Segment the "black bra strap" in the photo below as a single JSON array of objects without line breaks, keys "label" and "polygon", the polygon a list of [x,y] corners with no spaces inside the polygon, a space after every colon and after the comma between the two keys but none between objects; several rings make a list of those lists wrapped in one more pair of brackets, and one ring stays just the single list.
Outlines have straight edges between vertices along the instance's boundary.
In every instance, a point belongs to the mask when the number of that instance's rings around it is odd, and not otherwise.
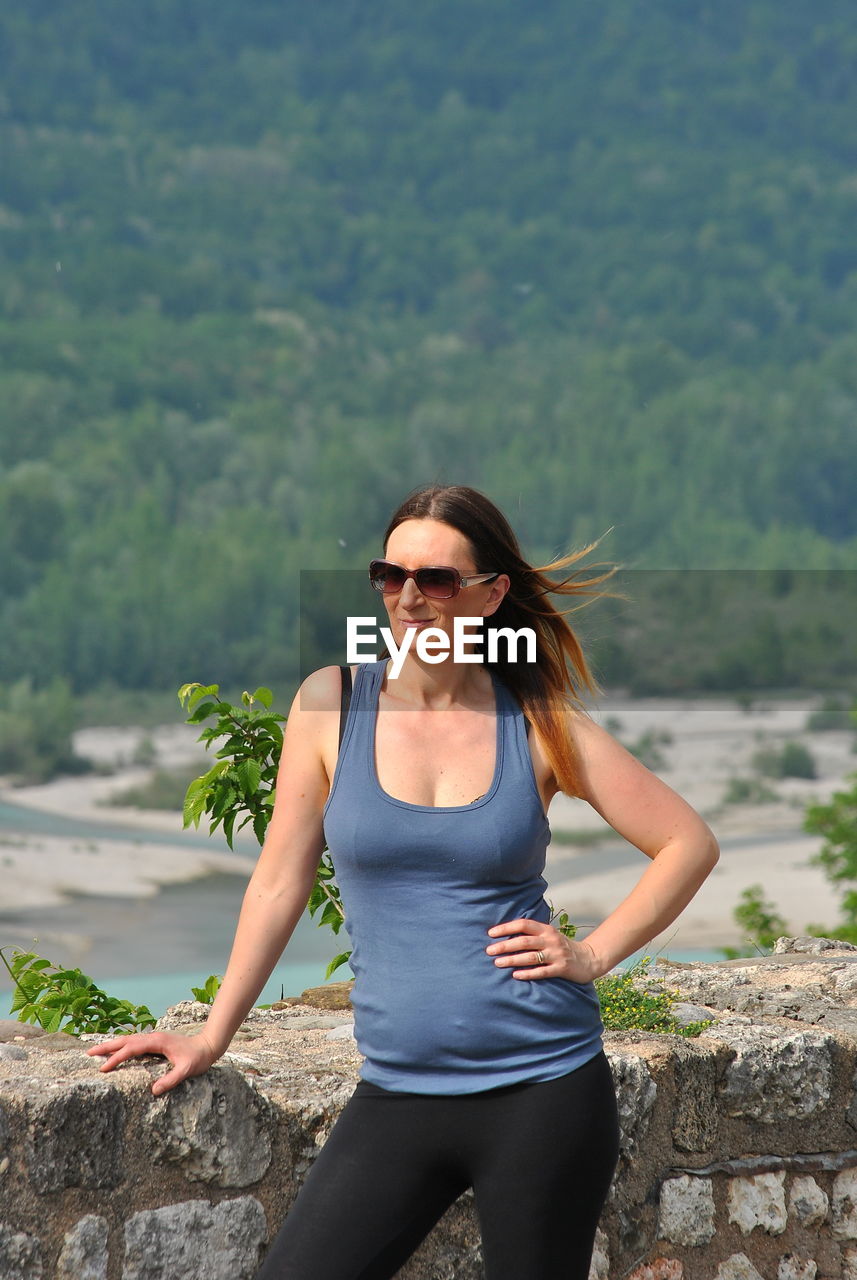
[{"label": "black bra strap", "polygon": [[341,693],[339,733],[339,745],[341,745],[351,699],[352,687],[352,675],[350,665],[340,666],[342,684]]}]

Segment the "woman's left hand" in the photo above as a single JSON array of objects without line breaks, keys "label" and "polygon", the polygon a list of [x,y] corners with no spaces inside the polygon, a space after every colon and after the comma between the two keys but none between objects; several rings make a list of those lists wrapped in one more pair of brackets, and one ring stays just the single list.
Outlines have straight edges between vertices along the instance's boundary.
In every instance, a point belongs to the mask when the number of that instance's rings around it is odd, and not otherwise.
[{"label": "woman's left hand", "polygon": [[578,983],[588,982],[599,976],[595,954],[585,941],[577,941],[566,936],[550,924],[526,918],[522,918],[494,926],[487,933],[496,940],[485,949],[494,958],[495,966],[512,968],[512,977],[519,979],[535,979],[559,977]]}]

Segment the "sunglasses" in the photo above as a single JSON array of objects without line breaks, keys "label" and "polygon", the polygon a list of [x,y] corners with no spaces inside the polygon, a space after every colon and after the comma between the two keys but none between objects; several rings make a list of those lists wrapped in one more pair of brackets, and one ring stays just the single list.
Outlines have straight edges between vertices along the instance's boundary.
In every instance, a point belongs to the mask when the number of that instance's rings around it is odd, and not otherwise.
[{"label": "sunglasses", "polygon": [[369,577],[372,588],[384,594],[395,594],[401,591],[409,578],[413,579],[420,594],[428,598],[447,599],[455,597],[461,588],[485,582],[499,575],[497,571],[464,577],[455,568],[442,566],[424,567],[411,571],[395,563],[381,559],[374,559],[369,566]]}]

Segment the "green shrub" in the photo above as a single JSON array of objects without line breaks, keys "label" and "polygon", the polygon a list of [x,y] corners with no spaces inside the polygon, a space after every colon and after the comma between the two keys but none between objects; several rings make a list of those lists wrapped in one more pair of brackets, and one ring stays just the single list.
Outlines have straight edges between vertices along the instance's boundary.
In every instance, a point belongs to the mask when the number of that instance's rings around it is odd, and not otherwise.
[{"label": "green shrub", "polygon": [[723,804],[760,804],[773,802],[778,799],[776,791],[766,785],[758,778],[733,777],[728,780],[723,796]]},{"label": "green shrub", "polygon": [[796,741],[789,741],[778,749],[773,746],[762,747],[754,754],[752,762],[755,769],[764,776],[775,778],[791,777],[812,779],[817,776],[814,757],[806,746]]},{"label": "green shrub", "polygon": [[[828,879],[835,885],[857,880],[857,774],[851,776],[852,786],[850,791],[836,792],[828,803],[811,805],[807,808],[804,820],[804,829],[809,833],[824,836],[824,842],[820,851],[812,860],[814,864],[822,867]],[[830,935],[857,942],[857,892],[849,889],[842,898],[841,907],[844,918],[834,932],[823,930]]]},{"label": "green shrub", "polygon": [[741,950],[730,947],[720,948],[727,958],[737,958],[755,953],[764,954],[770,952],[777,939],[787,933],[788,925],[784,918],[778,914],[773,903],[764,900],[764,890],[762,884],[755,884],[743,890],[740,903],[733,911],[733,917],[737,924],[745,931],[752,950]]},{"label": "green shrub", "polygon": [[595,981],[595,988],[599,999],[604,1027],[608,1030],[642,1030],[691,1036],[698,1035],[710,1022],[697,1022],[681,1027],[673,1012],[677,997],[666,989],[652,990],[645,985],[650,957],[644,957],[626,970],[605,975]]},{"label": "green shrub", "polygon": [[19,1021],[37,1024],[47,1032],[64,1031],[74,1035],[89,1033],[103,1034],[132,1032],[155,1026],[156,1020],[147,1006],[138,1006],[109,996],[78,968],[62,969],[40,956],[14,948],[9,962],[0,948],[0,956],[15,985],[11,1011],[18,1014]]},{"label": "green shrub", "polygon": [[155,766],[157,759],[157,749],[152,738],[149,734],[144,734],[138,741],[130,758],[133,765],[146,768]]},{"label": "green shrub", "polygon": [[805,726],[807,730],[817,732],[821,731],[846,730],[853,728],[855,724],[855,711],[843,698],[829,695],[807,717]]},{"label": "green shrub", "polygon": [[198,776],[198,768],[189,766],[183,770],[173,771],[157,769],[146,782],[112,794],[104,803],[111,806],[174,811],[181,812],[189,784]]},{"label": "green shrub", "polygon": [[627,745],[627,749],[649,769],[653,771],[665,770],[668,766],[668,760],[661,747],[673,743],[673,736],[669,731],[663,730],[648,729],[634,742]]},{"label": "green shrub", "polygon": [[[202,730],[199,739],[208,747],[218,743],[217,762],[203,775],[193,780],[187,790],[183,811],[184,826],[198,826],[204,813],[209,819],[209,832],[221,826],[231,849],[237,822],[239,830],[251,821],[257,841],[263,843],[274,805],[276,776],[282,745],[284,716],[272,711],[273,692],[264,686],[242,694],[241,705],[234,705],[221,697],[218,686],[189,683],[182,686],[177,695],[188,712],[187,723],[198,724],[211,718],[215,722]],[[331,859],[324,850],[308,904],[309,914],[338,934],[344,922],[344,911]],[[327,978],[350,959],[350,950],[333,957],[326,969]]]},{"label": "green shrub", "polygon": [[72,735],[75,725],[74,701],[67,681],[58,677],[42,689],[36,689],[28,676],[9,686],[0,686],[0,774],[10,775],[17,783],[41,783],[59,774],[86,772],[93,766],[73,753]]},{"label": "green shrub", "polygon": [[[601,1008],[602,1021],[606,1030],[642,1030],[691,1036],[699,1033],[709,1023],[700,1021],[681,1027],[674,1016],[675,995],[662,988],[653,992],[646,984],[650,957],[646,956],[626,969],[599,977],[594,984]],[[552,924],[562,933],[571,938],[575,937],[578,927],[571,922],[567,912],[557,910],[550,904]]]}]

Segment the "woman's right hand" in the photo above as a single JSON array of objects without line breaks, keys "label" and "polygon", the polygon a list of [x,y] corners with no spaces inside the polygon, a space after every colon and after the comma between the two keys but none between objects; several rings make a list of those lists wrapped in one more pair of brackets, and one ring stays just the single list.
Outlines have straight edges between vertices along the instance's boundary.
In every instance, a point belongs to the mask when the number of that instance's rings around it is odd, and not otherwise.
[{"label": "woman's right hand", "polygon": [[204,1032],[188,1035],[163,1031],[123,1035],[90,1047],[86,1052],[90,1056],[106,1056],[106,1061],[99,1066],[102,1072],[110,1071],[128,1059],[150,1054],[157,1054],[166,1058],[172,1067],[153,1083],[151,1091],[156,1096],[165,1093],[187,1078],[203,1074],[219,1056]]}]

